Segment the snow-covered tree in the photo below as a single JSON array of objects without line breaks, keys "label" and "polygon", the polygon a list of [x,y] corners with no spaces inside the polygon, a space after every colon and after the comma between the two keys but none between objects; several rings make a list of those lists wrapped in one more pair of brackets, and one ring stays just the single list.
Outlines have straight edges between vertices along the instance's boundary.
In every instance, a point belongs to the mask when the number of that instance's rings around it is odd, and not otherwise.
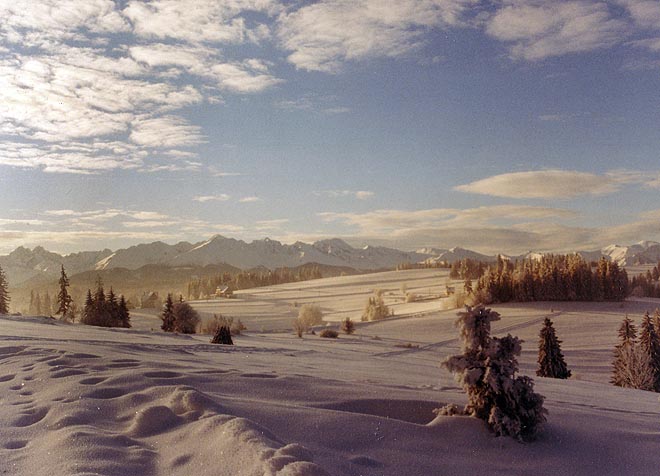
[{"label": "snow-covered tree", "polygon": [[539,367],[536,373],[538,376],[551,378],[566,379],[571,376],[571,371],[568,369],[561,350],[561,342],[557,337],[552,321],[546,317],[543,327],[540,332],[538,360]]},{"label": "snow-covered tree", "polygon": [[626,315],[620,327],[619,332],[620,343],[616,346],[614,352],[613,371],[611,382],[617,386],[647,390],[652,390],[654,385],[654,377],[649,356],[643,351],[641,346],[637,343],[637,330],[631,319]]},{"label": "snow-covered tree", "polygon": [[485,420],[490,428],[498,435],[507,435],[523,440],[532,439],[545,419],[546,411],[543,407],[544,397],[534,392],[532,379],[525,376],[516,376],[518,369],[517,357],[521,351],[521,340],[510,335],[502,338],[491,338],[490,333],[491,322],[499,320],[501,316],[496,312],[479,305],[472,308],[466,305],[466,310],[458,313],[456,325],[459,329],[462,342],[462,354],[452,356],[443,361],[443,366],[453,373],[468,395],[468,403],[464,410],[466,414]]},{"label": "snow-covered tree", "polygon": [[10,299],[8,291],[8,285],[5,274],[0,266],[0,314],[9,314],[9,305]]}]

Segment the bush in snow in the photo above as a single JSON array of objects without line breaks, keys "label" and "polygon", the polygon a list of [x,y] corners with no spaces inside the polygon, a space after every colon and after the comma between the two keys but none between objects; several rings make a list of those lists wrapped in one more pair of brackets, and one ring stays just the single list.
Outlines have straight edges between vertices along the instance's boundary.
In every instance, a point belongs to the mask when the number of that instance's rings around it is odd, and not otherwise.
[{"label": "bush in snow", "polygon": [[385,305],[382,295],[382,290],[376,290],[373,296],[368,299],[366,306],[361,318],[362,321],[371,321],[383,319],[390,315],[390,311],[387,305]]},{"label": "bush in snow", "polygon": [[539,367],[536,373],[538,376],[551,378],[566,379],[571,376],[571,371],[568,369],[561,350],[561,342],[557,337],[552,321],[547,317],[544,321],[544,325],[540,332],[538,360]]},{"label": "bush in snow", "polygon": [[355,331],[355,325],[353,321],[348,317],[344,319],[343,319],[341,323],[341,329],[345,334],[350,335],[354,333]]},{"label": "bush in snow", "polygon": [[296,334],[298,338],[302,338],[303,337],[303,333],[306,332],[307,328],[303,323],[300,318],[297,318],[292,321],[292,326],[295,334]]},{"label": "bush in snow", "polygon": [[481,305],[472,308],[466,305],[466,310],[458,313],[456,325],[459,329],[462,340],[462,354],[449,357],[443,362],[443,366],[453,373],[468,395],[468,403],[463,413],[485,420],[496,435],[508,435],[521,440],[528,440],[534,437],[540,426],[545,420],[546,411],[543,407],[544,397],[534,392],[532,379],[525,376],[516,376],[518,369],[517,357],[521,351],[521,340],[510,335],[502,338],[491,338],[490,333],[491,322],[501,319],[499,314]]},{"label": "bush in snow", "polygon": [[332,329],[325,329],[320,332],[319,336],[322,338],[337,338],[339,334],[338,333],[338,332]]}]

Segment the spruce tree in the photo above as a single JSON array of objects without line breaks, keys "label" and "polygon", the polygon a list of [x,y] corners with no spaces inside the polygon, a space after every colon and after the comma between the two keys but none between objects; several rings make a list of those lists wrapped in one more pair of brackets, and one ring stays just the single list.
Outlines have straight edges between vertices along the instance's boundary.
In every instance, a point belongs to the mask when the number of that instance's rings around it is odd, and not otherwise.
[{"label": "spruce tree", "polygon": [[174,304],[172,298],[172,294],[168,293],[166,301],[162,312],[160,317],[163,322],[161,328],[164,332],[173,332],[174,330],[175,319],[174,310]]},{"label": "spruce tree", "polygon": [[8,291],[8,285],[5,274],[0,266],[0,314],[9,314],[9,305],[10,299]]},{"label": "spruce tree", "polygon": [[536,372],[538,376],[551,378],[566,379],[571,376],[571,371],[568,369],[560,347],[561,342],[557,337],[552,321],[546,317],[543,327],[540,332],[538,362],[539,366]]},{"label": "spruce tree", "polygon": [[532,439],[545,419],[546,411],[543,406],[544,397],[534,392],[532,379],[525,376],[516,376],[518,369],[517,357],[521,351],[521,340],[510,335],[502,338],[490,338],[491,322],[501,319],[499,314],[479,305],[472,308],[466,305],[466,310],[460,313],[456,325],[460,330],[462,341],[462,354],[449,357],[443,362],[443,366],[453,373],[468,395],[468,403],[463,412],[484,420],[496,435],[508,435],[521,440]]},{"label": "spruce tree", "polygon": [[72,303],[72,299],[68,292],[68,287],[70,286],[68,277],[67,276],[63,264],[61,267],[61,274],[59,282],[60,289],[57,297],[58,309],[56,313],[60,315],[64,320],[70,315],[69,310]]},{"label": "spruce tree", "polygon": [[107,295],[105,304],[107,319],[106,325],[109,327],[118,327],[122,324],[120,322],[119,309],[119,305],[115,294],[112,287],[110,287],[110,291]]},{"label": "spruce tree", "polygon": [[642,353],[648,358],[651,372],[653,375],[653,387],[655,391],[660,391],[660,338],[648,312],[646,312],[643,318],[640,330],[639,343]]}]

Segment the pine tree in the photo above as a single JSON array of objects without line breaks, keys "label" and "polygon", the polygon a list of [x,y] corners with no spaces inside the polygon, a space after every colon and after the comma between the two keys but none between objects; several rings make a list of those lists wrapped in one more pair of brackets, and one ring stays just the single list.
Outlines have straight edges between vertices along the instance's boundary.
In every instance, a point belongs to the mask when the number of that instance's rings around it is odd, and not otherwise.
[{"label": "pine tree", "polygon": [[533,392],[533,380],[525,376],[516,376],[518,369],[517,357],[521,351],[521,340],[508,334],[505,338],[490,338],[491,322],[501,319],[499,314],[480,305],[472,308],[466,305],[466,310],[458,313],[459,317],[455,324],[459,328],[462,341],[462,354],[449,357],[443,362],[443,366],[453,373],[468,395],[468,405],[464,408],[465,413],[485,420],[496,435],[508,435],[523,440],[532,439],[545,419],[546,411],[543,406],[544,397]]},{"label": "pine tree", "polygon": [[546,317],[543,327],[540,332],[538,362],[539,366],[536,372],[538,376],[551,378],[566,379],[571,376],[571,371],[568,369],[560,347],[561,342],[557,337],[552,321]]},{"label": "pine tree", "polygon": [[124,295],[121,295],[118,306],[118,319],[120,327],[129,328],[131,327],[130,320],[130,315],[126,301]]},{"label": "pine tree", "polygon": [[8,285],[5,274],[0,266],[0,314],[9,314],[9,305],[10,299],[8,291]]},{"label": "pine tree", "polygon": [[63,264],[61,267],[61,275],[59,281],[60,290],[57,297],[58,309],[56,313],[57,314],[61,315],[64,320],[70,315],[69,310],[72,303],[72,299],[68,292],[67,288],[70,286],[68,277],[67,276]]},{"label": "pine tree", "polygon": [[162,312],[160,317],[163,322],[161,328],[163,330],[166,332],[173,332],[176,319],[174,313],[174,304],[172,298],[172,294],[168,293],[165,305]]},{"label": "pine tree", "polygon": [[660,337],[648,312],[646,312],[643,318],[640,330],[639,344],[641,348],[641,352],[648,358],[652,374],[653,374],[653,387],[655,391],[660,391]]}]

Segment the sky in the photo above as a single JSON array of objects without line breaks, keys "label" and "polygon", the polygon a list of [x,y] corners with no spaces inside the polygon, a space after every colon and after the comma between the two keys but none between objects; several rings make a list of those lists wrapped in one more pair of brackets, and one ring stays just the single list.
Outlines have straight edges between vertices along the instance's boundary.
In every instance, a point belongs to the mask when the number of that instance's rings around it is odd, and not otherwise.
[{"label": "sky", "polygon": [[483,252],[571,251],[660,239],[660,6],[656,0],[564,1],[514,0],[287,0],[0,0],[0,205],[0,253],[40,245],[57,252],[122,248],[142,242],[202,241],[216,234],[248,241],[268,237],[287,243],[339,237],[354,245],[373,244],[407,249],[464,247]]}]

